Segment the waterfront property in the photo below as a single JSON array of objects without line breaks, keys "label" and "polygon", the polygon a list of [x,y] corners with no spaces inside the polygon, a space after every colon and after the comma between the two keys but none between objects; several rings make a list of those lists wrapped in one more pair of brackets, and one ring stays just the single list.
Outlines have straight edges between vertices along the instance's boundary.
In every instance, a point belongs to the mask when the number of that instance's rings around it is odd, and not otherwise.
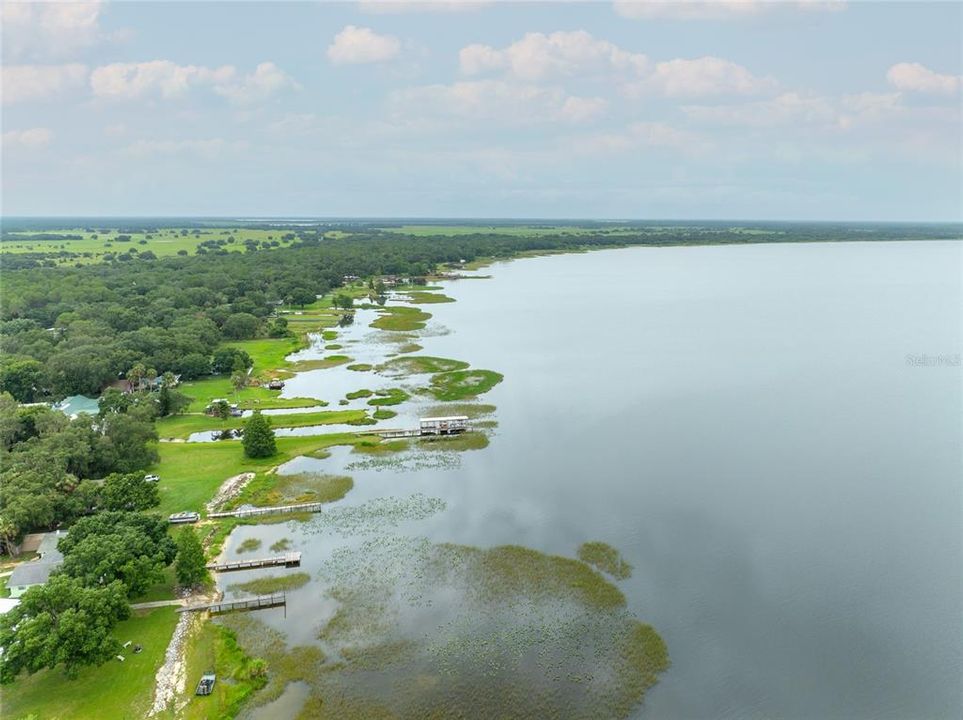
[{"label": "waterfront property", "polygon": [[60,567],[63,561],[63,556],[57,548],[57,544],[61,538],[66,537],[66,532],[59,531],[43,534],[40,538],[37,547],[38,558],[34,560],[20,564],[13,570],[8,582],[8,587],[12,598],[19,598],[31,587],[45,584],[54,570]]}]

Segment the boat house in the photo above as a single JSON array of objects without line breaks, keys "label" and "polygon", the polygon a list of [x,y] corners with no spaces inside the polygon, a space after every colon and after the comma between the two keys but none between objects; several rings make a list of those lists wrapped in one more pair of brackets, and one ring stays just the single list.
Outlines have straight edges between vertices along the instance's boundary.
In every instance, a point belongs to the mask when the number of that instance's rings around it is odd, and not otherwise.
[{"label": "boat house", "polygon": [[450,416],[442,417],[424,418],[420,419],[420,435],[445,435],[465,432],[468,428],[468,422],[469,418],[466,416]]}]

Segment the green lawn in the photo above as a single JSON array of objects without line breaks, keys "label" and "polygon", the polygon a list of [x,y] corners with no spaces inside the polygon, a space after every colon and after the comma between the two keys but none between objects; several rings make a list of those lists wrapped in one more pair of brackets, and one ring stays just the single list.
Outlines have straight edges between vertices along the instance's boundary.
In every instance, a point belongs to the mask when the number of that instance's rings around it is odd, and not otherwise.
[{"label": "green lawn", "polygon": [[128,720],[141,720],[152,702],[155,673],[161,664],[177,619],[173,608],[161,608],[142,614],[136,613],[128,620],[118,623],[114,631],[115,637],[122,643],[130,640],[144,647],[139,655],[124,649],[125,662],[110,660],[101,666],[83,668],[75,680],[67,680],[60,669],[44,671],[17,680],[14,684],[4,687],[0,698],[4,718],[15,720],[33,715],[39,720]]},{"label": "green lawn", "polygon": [[186,411],[193,413],[200,413],[215,399],[223,398],[232,403],[237,403],[242,409],[308,407],[323,404],[319,399],[307,398],[279,398],[280,390],[271,390],[262,386],[249,386],[236,392],[228,376],[219,376],[200,380],[182,382],[177,389],[193,399]]},{"label": "green lawn", "polygon": [[[179,228],[165,228],[149,233],[122,233],[115,230],[104,233],[94,233],[81,229],[57,230],[49,232],[65,235],[81,235],[79,240],[55,240],[31,239],[37,232],[17,232],[18,238],[0,243],[0,253],[43,253],[52,256],[60,264],[72,265],[76,263],[88,264],[102,261],[104,253],[128,254],[131,247],[141,253],[149,250],[159,257],[171,256],[183,251],[190,255],[196,255],[199,243],[210,240],[225,240],[220,248],[230,252],[245,251],[244,240],[269,241],[278,241],[281,248],[291,244],[281,240],[282,231],[274,230],[235,228],[219,228],[199,229],[199,234],[195,234],[192,228],[184,235]],[[130,235],[130,241],[122,242],[117,239],[120,234]],[[226,241],[231,235],[235,238],[234,244]]]},{"label": "green lawn", "polygon": [[131,599],[132,603],[152,602],[157,601],[175,599],[174,589],[176,584],[176,575],[174,565],[172,564],[163,570],[163,579],[159,582],[151,586],[141,595]]},{"label": "green lawn", "polygon": [[160,462],[148,470],[160,476],[159,487],[161,498],[159,512],[166,514],[186,510],[202,512],[205,505],[214,495],[224,480],[244,472],[262,473],[299,455],[309,455],[335,445],[354,445],[365,439],[347,432],[327,435],[306,437],[286,437],[277,439],[278,454],[270,458],[250,459],[245,457],[240,441],[235,440],[206,443],[159,443]]},{"label": "green lawn", "polygon": [[266,338],[225,343],[226,346],[238,348],[248,352],[254,363],[254,373],[257,374],[285,368],[289,363],[285,360],[286,356],[305,347],[306,343],[300,338],[289,337],[291,338]]},{"label": "green lawn", "polygon": [[[221,419],[202,414],[187,414],[161,418],[155,423],[159,437],[185,439],[194,432],[223,430],[243,427],[247,419],[239,417],[232,417]],[[319,425],[347,423],[360,420],[366,416],[364,410],[334,410],[270,416],[272,427],[303,427]]]}]

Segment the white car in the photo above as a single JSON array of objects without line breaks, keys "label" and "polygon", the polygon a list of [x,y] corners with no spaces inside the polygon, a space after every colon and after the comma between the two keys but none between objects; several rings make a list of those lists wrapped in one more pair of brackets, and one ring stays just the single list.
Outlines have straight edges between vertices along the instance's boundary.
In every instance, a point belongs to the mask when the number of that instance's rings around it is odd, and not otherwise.
[{"label": "white car", "polygon": [[152,482],[154,483],[159,482],[159,476],[155,474],[147,474],[149,475],[145,475],[144,480],[146,482]]}]

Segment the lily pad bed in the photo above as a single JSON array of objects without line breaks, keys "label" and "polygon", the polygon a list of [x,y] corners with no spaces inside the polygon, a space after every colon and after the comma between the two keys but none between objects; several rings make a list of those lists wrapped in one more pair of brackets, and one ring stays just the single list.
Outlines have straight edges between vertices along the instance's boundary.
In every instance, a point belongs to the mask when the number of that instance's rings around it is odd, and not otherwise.
[{"label": "lily pad bed", "polygon": [[436,374],[431,379],[431,393],[437,400],[446,401],[456,401],[471,398],[482,394],[488,391],[503,380],[503,374],[488,370],[472,369],[474,370],[460,370]]}]

